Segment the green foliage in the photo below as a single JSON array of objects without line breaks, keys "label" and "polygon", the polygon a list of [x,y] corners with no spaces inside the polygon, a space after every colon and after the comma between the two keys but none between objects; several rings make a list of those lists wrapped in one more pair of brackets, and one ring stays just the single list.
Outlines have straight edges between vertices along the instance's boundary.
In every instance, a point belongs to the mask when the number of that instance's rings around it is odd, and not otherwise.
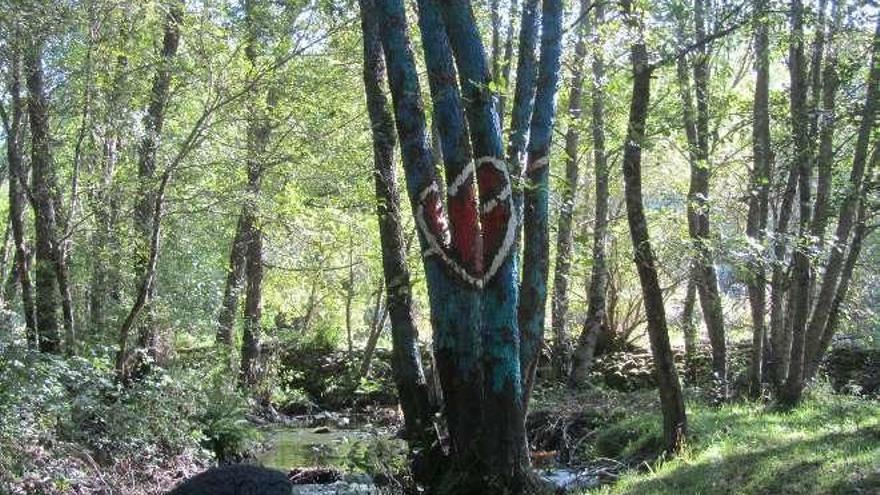
[{"label": "green foliage", "polygon": [[228,370],[218,369],[211,378],[209,386],[202,396],[203,402],[197,419],[202,428],[203,437],[202,444],[212,452],[218,461],[224,462],[238,460],[252,451],[261,437],[257,429],[245,417],[251,408],[247,397],[228,380]]}]

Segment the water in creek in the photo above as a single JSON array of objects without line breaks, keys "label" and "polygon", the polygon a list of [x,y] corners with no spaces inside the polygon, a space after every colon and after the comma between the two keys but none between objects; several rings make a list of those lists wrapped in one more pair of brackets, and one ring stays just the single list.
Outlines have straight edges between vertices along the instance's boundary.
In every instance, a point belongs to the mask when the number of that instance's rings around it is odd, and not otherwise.
[{"label": "water in creek", "polygon": [[257,458],[263,465],[287,472],[294,468],[309,467],[321,467],[334,468],[346,474],[338,481],[327,484],[304,484],[295,486],[293,495],[355,495],[394,494],[394,490],[390,488],[381,489],[374,484],[370,474],[393,472],[405,466],[406,444],[385,429],[342,429],[291,427],[278,427],[268,431],[266,436],[270,447]]},{"label": "water in creek", "polygon": [[[393,489],[380,489],[373,484],[370,476],[365,474],[396,472],[403,467],[406,460],[406,443],[383,429],[319,429],[300,427],[277,427],[266,432],[269,448],[257,458],[263,465],[287,472],[296,467],[326,467],[335,468],[347,474],[340,481],[325,485],[298,485],[293,493],[297,495],[329,495],[333,494],[356,495],[386,493],[394,493]],[[573,469],[560,468],[540,471],[541,476],[562,491],[582,490],[598,485],[599,480],[595,473]]]},{"label": "water in creek", "polygon": [[297,427],[279,427],[268,431],[266,436],[270,446],[258,459],[263,465],[285,471],[298,467],[312,467],[316,466],[336,468],[345,472],[375,472],[379,469],[400,467],[405,460],[406,450],[405,442],[392,436],[390,432],[380,429],[371,431],[364,429],[320,429]]}]

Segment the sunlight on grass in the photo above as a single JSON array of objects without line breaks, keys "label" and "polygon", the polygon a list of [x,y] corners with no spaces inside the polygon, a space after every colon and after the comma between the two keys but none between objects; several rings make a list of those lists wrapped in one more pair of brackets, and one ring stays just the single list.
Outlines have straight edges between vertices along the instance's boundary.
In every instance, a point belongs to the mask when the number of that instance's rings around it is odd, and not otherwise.
[{"label": "sunlight on grass", "polygon": [[[599,492],[607,494],[747,494],[792,493],[803,494],[880,493],[880,403],[847,397],[823,394],[811,398],[796,410],[789,413],[772,411],[757,403],[733,404],[716,409],[692,402],[688,409],[691,428],[691,441],[684,453],[676,459],[653,461],[646,470],[626,472],[617,484],[601,488]],[[625,419],[620,426],[629,431],[656,432],[640,423],[660,420],[652,414],[643,414]],[[646,444],[645,438],[631,438],[630,443]],[[622,453],[633,452],[629,447],[623,447]]]}]

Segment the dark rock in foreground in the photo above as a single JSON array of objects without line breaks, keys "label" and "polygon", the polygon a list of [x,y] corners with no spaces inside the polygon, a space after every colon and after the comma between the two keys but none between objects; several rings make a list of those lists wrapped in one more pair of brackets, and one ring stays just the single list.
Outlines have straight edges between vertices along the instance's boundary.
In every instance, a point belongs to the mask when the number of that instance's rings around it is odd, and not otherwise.
[{"label": "dark rock in foreground", "polygon": [[240,464],[215,467],[185,481],[172,490],[168,495],[290,495],[293,485],[285,473],[253,465]]}]

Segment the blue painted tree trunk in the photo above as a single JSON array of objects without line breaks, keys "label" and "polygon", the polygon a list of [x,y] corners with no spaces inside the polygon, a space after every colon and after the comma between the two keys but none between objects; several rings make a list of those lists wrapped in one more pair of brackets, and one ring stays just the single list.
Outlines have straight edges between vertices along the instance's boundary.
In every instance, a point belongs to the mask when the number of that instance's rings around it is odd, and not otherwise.
[{"label": "blue painted tree trunk", "polygon": [[524,388],[524,406],[528,402],[543,341],[549,265],[549,180],[550,146],[556,106],[556,98],[560,69],[563,9],[562,0],[543,0],[541,52],[538,80],[529,138],[523,213],[524,235],[523,272],[518,317],[521,335],[520,356]]},{"label": "blue painted tree trunk", "polygon": [[480,455],[479,443],[473,440],[480,438],[480,422],[473,419],[481,417],[482,373],[480,359],[480,298],[478,281],[483,272],[482,241],[478,219],[475,177],[468,132],[456,79],[455,65],[436,0],[419,0],[419,23],[433,106],[434,129],[439,132],[447,186],[447,209],[450,233],[447,245],[439,246],[433,256],[439,256],[444,264],[451,290],[446,296],[446,313],[455,320],[454,324],[434,329],[434,350],[437,369],[443,390],[452,445],[460,468],[473,465],[472,460]]},{"label": "blue painted tree trunk", "polygon": [[[558,78],[562,27],[562,0],[547,0],[537,113],[532,111],[536,83],[534,45],[538,30],[535,0],[527,3],[522,35],[533,54],[524,57],[520,95],[513,108],[521,138],[512,148],[520,160],[531,120],[533,166],[529,177],[537,186],[531,196],[530,255],[539,261],[525,283],[532,295],[524,312],[519,311],[518,234],[520,220],[504,150],[486,55],[469,2],[465,0],[418,0],[420,30],[431,90],[434,124],[442,149],[447,188],[446,203],[442,201],[433,166],[417,71],[408,37],[403,0],[376,0],[382,46],[385,55],[409,193],[422,250],[430,301],[435,358],[444,396],[444,410],[450,430],[453,463],[439,491],[462,493],[532,493],[539,483],[530,468],[525,432],[520,317],[527,313],[531,334],[526,354],[529,363],[534,362],[541,326],[546,291],[548,238],[547,227],[547,162]],[[542,306],[538,315],[530,314],[534,305]]]}]

